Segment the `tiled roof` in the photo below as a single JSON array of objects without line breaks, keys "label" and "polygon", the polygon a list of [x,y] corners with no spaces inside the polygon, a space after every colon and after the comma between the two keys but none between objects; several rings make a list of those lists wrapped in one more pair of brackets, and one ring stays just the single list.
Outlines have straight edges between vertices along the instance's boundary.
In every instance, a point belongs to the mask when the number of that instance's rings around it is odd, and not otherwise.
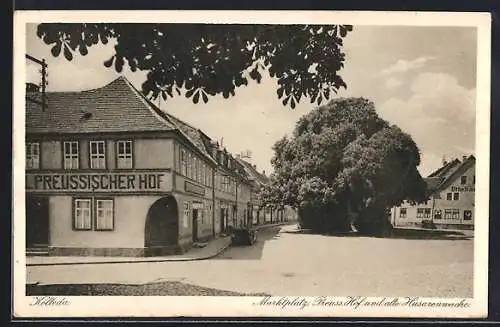
[{"label": "tiled roof", "polygon": [[269,182],[269,178],[266,176],[258,172],[254,166],[250,163],[240,158],[236,159],[244,166],[246,171],[248,175],[259,183],[262,184],[266,184]]},{"label": "tiled roof", "polygon": [[[43,111],[39,104],[26,100],[26,133],[78,133],[111,132],[156,131],[165,131],[177,129],[175,125],[162,118],[148,103],[146,99],[123,76],[100,88],[76,92],[47,92],[47,108]],[[36,94],[29,94],[33,98]]]},{"label": "tiled roof", "polygon": [[469,165],[475,162],[475,157],[472,155],[461,161],[456,159],[446,164],[445,165],[429,175],[425,180],[428,186],[429,191],[434,192],[438,191],[445,188],[448,184],[457,178],[459,173],[462,173],[462,170],[466,169]]}]

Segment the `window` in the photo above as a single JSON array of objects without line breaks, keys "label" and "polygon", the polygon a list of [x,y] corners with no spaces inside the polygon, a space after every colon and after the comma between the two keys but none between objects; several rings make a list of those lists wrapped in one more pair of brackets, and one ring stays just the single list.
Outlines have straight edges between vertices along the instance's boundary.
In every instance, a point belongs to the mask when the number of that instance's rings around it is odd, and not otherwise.
[{"label": "window", "polygon": [[188,152],[187,155],[187,171],[185,175],[186,177],[191,178],[192,174],[192,158],[191,153]]},{"label": "window", "polygon": [[475,174],[473,177],[473,184],[475,184]]},{"label": "window", "polygon": [[111,199],[96,199],[96,230],[113,230],[114,201]]},{"label": "window", "polygon": [[452,199],[452,193],[447,193],[446,197],[448,201],[451,201]]},{"label": "window", "polygon": [[189,224],[190,209],[189,202],[187,201],[184,202],[183,220],[183,226],[184,228],[188,228]]},{"label": "window", "polygon": [[39,143],[26,143],[26,168],[29,169],[39,169],[40,153],[40,147]]},{"label": "window", "polygon": [[457,201],[458,199],[459,201],[459,194],[460,193],[456,192],[453,194],[453,200]]},{"label": "window", "polygon": [[69,141],[63,143],[64,163],[64,169],[78,169],[79,167],[79,145],[77,141]]},{"label": "window", "polygon": [[444,218],[447,219],[451,219],[452,217],[452,210],[450,209],[445,209],[444,214]]},{"label": "window", "polygon": [[467,176],[461,176],[461,184],[463,185],[467,184]]},{"label": "window", "polygon": [[114,229],[114,203],[113,199],[86,198],[84,199],[80,198],[78,199],[74,199],[74,206],[73,223],[74,229],[79,230],[109,231]]},{"label": "window", "polygon": [[187,160],[186,151],[183,149],[182,148],[180,152],[181,168],[181,174],[185,176],[187,176],[187,165],[188,167]]},{"label": "window", "polygon": [[452,212],[452,219],[460,219],[460,210],[458,209],[453,209]]},{"label": "window", "polygon": [[464,210],[463,215],[463,220],[469,221],[472,220],[472,211],[470,210]]},{"label": "window", "polygon": [[442,211],[440,209],[436,209],[438,210],[435,210],[434,217],[435,220],[439,220],[442,219]]},{"label": "window", "polygon": [[117,168],[122,169],[133,168],[133,154],[132,141],[118,141],[117,144]]},{"label": "window", "polygon": [[201,168],[202,166],[201,171],[201,175],[200,182],[204,185],[208,184],[206,182],[206,167],[204,163],[202,163]]},{"label": "window", "polygon": [[105,169],[106,167],[105,152],[105,142],[103,141],[90,141],[90,168],[93,169]]},{"label": "window", "polygon": [[74,199],[74,206],[73,223],[74,229],[79,230],[91,230],[92,226],[91,207],[91,199]]},{"label": "window", "polygon": [[423,218],[424,213],[424,209],[422,208],[418,208],[417,211],[417,216],[415,217],[419,218]]},{"label": "window", "polygon": [[[405,208],[400,208],[400,218],[406,218],[407,214],[407,209]],[[266,206],[265,212],[267,213],[269,209]]]},{"label": "window", "polygon": [[192,178],[197,181],[198,179],[198,159],[195,157],[193,157],[193,167]]},{"label": "window", "polygon": [[430,218],[431,216],[431,209],[429,208],[425,208],[424,211],[424,218]]}]

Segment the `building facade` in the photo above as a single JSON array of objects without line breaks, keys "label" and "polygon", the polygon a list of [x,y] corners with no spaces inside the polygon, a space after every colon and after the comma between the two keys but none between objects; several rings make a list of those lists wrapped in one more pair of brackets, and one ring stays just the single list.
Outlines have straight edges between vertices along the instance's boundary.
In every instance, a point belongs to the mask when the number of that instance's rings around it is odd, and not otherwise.
[{"label": "building facade", "polygon": [[241,211],[250,200],[250,195],[237,199],[236,179],[240,179],[241,197],[246,193],[248,182],[245,177],[214,156],[215,151],[207,145],[210,141],[206,135],[156,107],[124,78],[121,77],[98,89],[78,92],[62,92],[46,93],[47,105],[44,109],[27,101],[26,111],[26,247],[28,252],[58,255],[143,256],[183,253],[194,243],[207,240],[224,230],[231,217],[247,217]]},{"label": "building facade", "polygon": [[395,227],[412,226],[421,227],[430,226],[434,226],[439,229],[474,229],[474,222],[475,216],[474,212],[475,194],[475,156],[468,157],[463,157],[462,160],[456,159],[450,162],[444,162],[443,166],[428,176],[425,180],[427,183],[430,194],[428,201],[423,204],[412,204],[405,202],[401,206],[391,209],[391,221]]}]

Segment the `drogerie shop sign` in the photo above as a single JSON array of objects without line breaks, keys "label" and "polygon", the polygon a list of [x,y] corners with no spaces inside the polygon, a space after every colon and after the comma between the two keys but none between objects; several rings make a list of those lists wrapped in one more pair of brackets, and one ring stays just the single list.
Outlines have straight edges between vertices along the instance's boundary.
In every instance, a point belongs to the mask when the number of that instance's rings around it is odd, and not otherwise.
[{"label": "drogerie shop sign", "polygon": [[26,189],[30,191],[57,192],[141,192],[170,191],[169,173],[163,172],[122,172],[120,173],[61,173],[39,174],[26,174]]}]

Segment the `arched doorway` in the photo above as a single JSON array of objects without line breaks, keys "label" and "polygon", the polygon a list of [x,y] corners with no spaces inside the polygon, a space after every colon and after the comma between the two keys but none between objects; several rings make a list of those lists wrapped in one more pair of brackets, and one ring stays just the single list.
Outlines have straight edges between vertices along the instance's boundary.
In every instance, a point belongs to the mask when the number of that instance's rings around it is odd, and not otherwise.
[{"label": "arched doorway", "polygon": [[177,202],[173,196],[167,196],[158,200],[152,204],[147,214],[145,230],[145,248],[153,247],[176,245],[178,244],[179,225],[178,224],[179,219]]}]

